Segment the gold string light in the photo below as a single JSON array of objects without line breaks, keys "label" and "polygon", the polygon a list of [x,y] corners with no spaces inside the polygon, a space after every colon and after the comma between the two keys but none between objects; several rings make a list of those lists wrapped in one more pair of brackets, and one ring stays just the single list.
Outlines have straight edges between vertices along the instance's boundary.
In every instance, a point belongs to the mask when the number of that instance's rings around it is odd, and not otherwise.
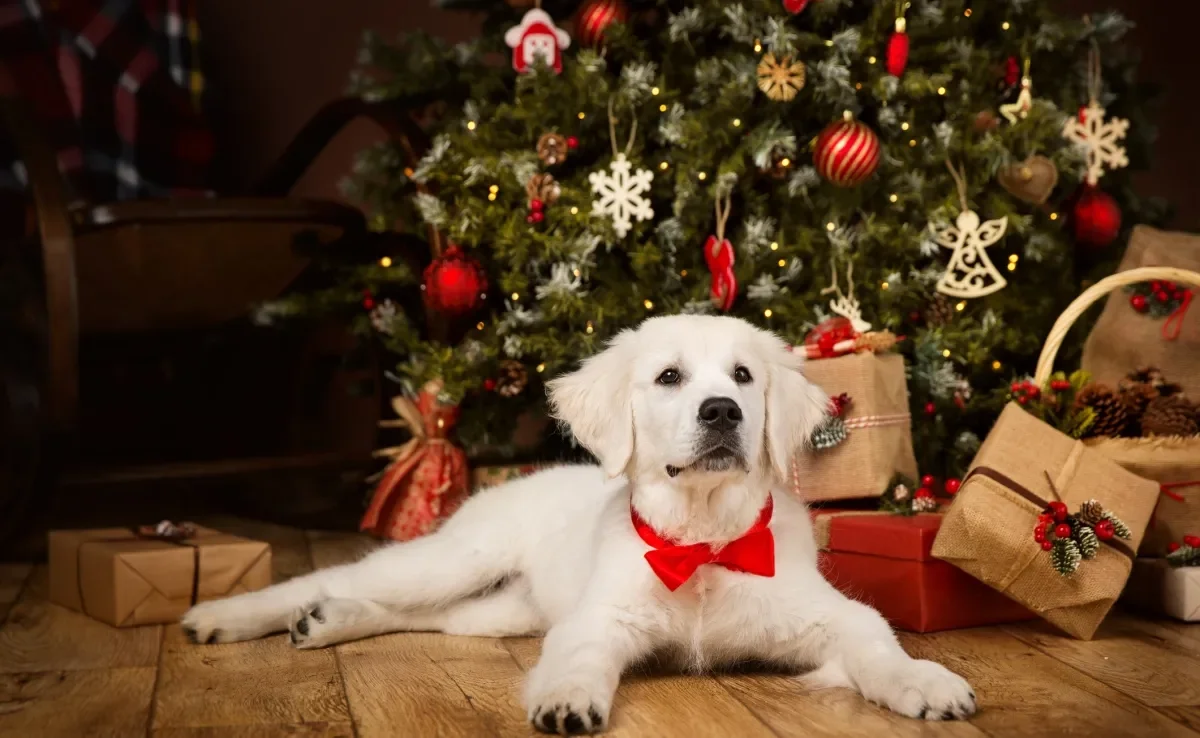
[{"label": "gold string light", "polygon": [[381,267],[388,268],[392,266],[393,260],[388,256],[383,256],[379,262]]}]

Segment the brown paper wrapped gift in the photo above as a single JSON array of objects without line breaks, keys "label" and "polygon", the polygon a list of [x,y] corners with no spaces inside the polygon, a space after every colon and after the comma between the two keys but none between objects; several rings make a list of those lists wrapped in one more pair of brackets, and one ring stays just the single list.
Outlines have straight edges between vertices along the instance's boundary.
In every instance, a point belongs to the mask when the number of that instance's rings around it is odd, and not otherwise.
[{"label": "brown paper wrapped gift", "polygon": [[[1134,556],[1159,496],[1158,484],[1132,474],[1093,450],[1035,418],[1015,403],[1006,407],[977,454],[943,522],[932,549],[933,556],[949,562],[1020,603],[1069,634],[1082,639],[1090,639],[1122,591],[1130,575]],[[1093,559],[1083,561],[1073,575],[1061,576],[1032,534],[1039,514],[1055,499],[1061,499],[1073,513],[1087,500],[1095,499],[1127,525],[1132,539],[1106,541]]]},{"label": "brown paper wrapped gift", "polygon": [[193,537],[176,541],[140,535],[136,531],[124,528],[51,531],[49,537],[50,600],[118,627],[174,622],[195,603],[221,598],[266,587],[271,583],[271,552],[268,543],[250,540],[197,526]]},{"label": "brown paper wrapped gift", "polygon": [[811,360],[804,364],[804,375],[832,397],[846,392],[852,401],[843,419],[849,432],[845,441],[830,449],[800,452],[793,462],[793,491],[806,501],[822,501],[881,496],[894,475],[901,474],[913,478],[918,476],[912,441],[906,372],[903,358],[900,354],[863,352],[834,358]]},{"label": "brown paper wrapped gift", "polygon": [[[1200,312],[1194,307],[1176,321],[1178,325],[1164,325],[1165,319],[1157,320],[1131,309],[1128,296],[1122,289],[1110,294],[1103,312],[1089,335],[1082,358],[1082,368],[1090,372],[1096,381],[1114,385],[1129,372],[1146,365],[1157,366],[1173,382],[1179,383],[1186,394],[1194,399],[1200,398]],[[1134,230],[1117,275],[1142,267],[1173,267],[1200,273],[1200,235],[1162,231],[1140,224]],[[1195,284],[1180,276],[1148,276],[1137,281],[1150,281],[1157,279],[1185,284]]]}]

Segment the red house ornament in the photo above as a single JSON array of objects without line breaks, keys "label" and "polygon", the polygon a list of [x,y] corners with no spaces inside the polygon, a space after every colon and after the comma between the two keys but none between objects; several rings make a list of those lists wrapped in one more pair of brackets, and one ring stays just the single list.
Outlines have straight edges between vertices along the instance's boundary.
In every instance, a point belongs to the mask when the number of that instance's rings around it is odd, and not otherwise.
[{"label": "red house ornament", "polygon": [[508,30],[505,34],[505,42],[513,51],[513,68],[519,73],[524,73],[532,69],[536,61],[541,59],[557,73],[562,72],[562,51],[570,47],[570,36],[564,31],[556,26],[549,14],[539,8],[533,8],[525,14],[520,24]]}]

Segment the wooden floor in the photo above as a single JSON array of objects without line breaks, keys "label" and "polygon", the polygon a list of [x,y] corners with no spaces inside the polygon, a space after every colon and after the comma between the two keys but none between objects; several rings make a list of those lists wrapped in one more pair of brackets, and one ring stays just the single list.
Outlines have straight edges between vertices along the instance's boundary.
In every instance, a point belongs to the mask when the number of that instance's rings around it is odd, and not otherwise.
[{"label": "wooden floor", "polygon": [[[295,651],[285,635],[242,644],[197,647],[186,642],[177,625],[116,629],[47,603],[44,566],[0,565],[0,736],[157,736],[165,738],[212,736],[390,736],[423,738],[531,735],[520,701],[520,686],[539,651],[538,639],[471,639],[429,634],[396,634],[318,651]],[[1058,636],[1040,624],[901,637],[913,655],[938,660],[969,679],[978,693],[981,711],[970,723],[926,723],[896,718],[843,690],[807,693],[786,675],[734,674],[711,677],[631,676],[624,679],[616,700],[609,735],[663,738],[790,736],[1049,736],[1200,736],[1200,627],[1115,614],[1094,642],[1081,642]],[[352,534],[314,532],[219,518],[206,524],[269,541],[274,546],[276,577],[282,579],[353,558],[372,544]]]}]

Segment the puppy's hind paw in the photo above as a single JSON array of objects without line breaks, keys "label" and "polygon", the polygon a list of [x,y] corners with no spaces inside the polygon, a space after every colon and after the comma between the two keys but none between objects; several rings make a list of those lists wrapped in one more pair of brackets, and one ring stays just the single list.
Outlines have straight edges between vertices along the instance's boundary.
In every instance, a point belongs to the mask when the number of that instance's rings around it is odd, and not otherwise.
[{"label": "puppy's hind paw", "polygon": [[861,681],[860,686],[863,695],[869,700],[908,717],[929,720],[951,720],[968,718],[978,710],[974,691],[965,680],[942,666],[931,661],[907,659],[879,669]]},{"label": "puppy's hind paw", "polygon": [[606,721],[596,706],[590,705],[585,709],[581,706],[566,704],[558,704],[535,708],[531,717],[531,722],[540,732],[563,735],[585,735],[598,733],[604,730]]}]

